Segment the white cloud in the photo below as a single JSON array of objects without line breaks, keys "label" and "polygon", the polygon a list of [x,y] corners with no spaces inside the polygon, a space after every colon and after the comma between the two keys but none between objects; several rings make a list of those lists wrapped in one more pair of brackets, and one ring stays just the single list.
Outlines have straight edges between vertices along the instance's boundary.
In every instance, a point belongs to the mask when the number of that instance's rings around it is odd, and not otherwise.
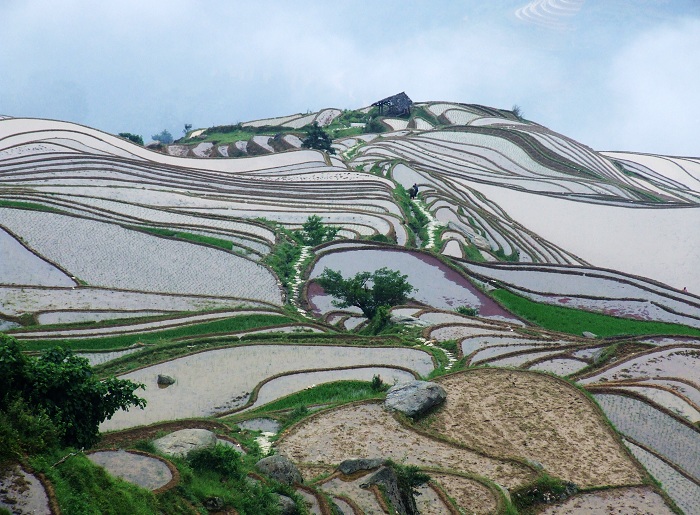
[{"label": "white cloud", "polygon": [[516,10],[514,15],[522,21],[550,28],[561,29],[569,27],[566,20],[579,12],[585,0],[535,0]]},{"label": "white cloud", "polygon": [[600,125],[607,128],[604,134],[621,144],[630,146],[619,150],[633,150],[646,152],[700,156],[700,141],[698,137],[698,126],[700,115],[700,18],[683,20],[648,31],[620,50],[612,61],[608,86],[611,95],[607,102],[611,107],[609,117]]}]

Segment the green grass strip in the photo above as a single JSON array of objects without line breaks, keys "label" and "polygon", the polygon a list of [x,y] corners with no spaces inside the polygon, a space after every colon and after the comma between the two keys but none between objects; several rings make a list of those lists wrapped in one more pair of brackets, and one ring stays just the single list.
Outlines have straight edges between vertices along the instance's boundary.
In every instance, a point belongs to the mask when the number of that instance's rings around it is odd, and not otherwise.
[{"label": "green grass strip", "polygon": [[16,201],[6,200],[0,200],[0,207],[27,209],[50,212],[58,213],[62,213],[62,211],[56,208],[37,203]]},{"label": "green grass strip", "polygon": [[255,412],[262,412],[296,408],[300,406],[310,406],[316,404],[336,404],[382,397],[385,392],[373,390],[371,381],[338,381],[333,383],[325,383],[278,399],[253,410]]},{"label": "green grass strip", "polygon": [[538,303],[503,289],[491,291],[491,296],[500,302],[506,309],[528,321],[546,329],[580,336],[585,330],[602,337],[608,337],[628,335],[677,335],[700,336],[700,329],[679,324],[622,318],[565,307]]},{"label": "green grass strip", "polygon": [[341,381],[322,384],[295,393],[271,402],[252,411],[255,412],[265,412],[295,408],[301,406],[306,406],[322,404],[334,404],[381,397],[384,391],[373,390],[369,381],[349,380],[351,381]]},{"label": "green grass strip", "polygon": [[104,350],[128,347],[136,343],[150,343],[190,336],[205,335],[243,331],[268,326],[297,323],[297,321],[289,317],[277,315],[254,314],[256,315],[243,315],[229,318],[146,333],[142,333],[91,338],[52,340],[37,340],[25,341],[19,340],[23,350],[33,351],[60,346],[68,348],[90,350]]},{"label": "green grass strip", "polygon": [[166,229],[140,226],[133,226],[133,228],[157,235],[182,239],[188,240],[193,242],[206,244],[229,250],[233,250],[233,242],[228,240],[202,235],[185,232]]}]

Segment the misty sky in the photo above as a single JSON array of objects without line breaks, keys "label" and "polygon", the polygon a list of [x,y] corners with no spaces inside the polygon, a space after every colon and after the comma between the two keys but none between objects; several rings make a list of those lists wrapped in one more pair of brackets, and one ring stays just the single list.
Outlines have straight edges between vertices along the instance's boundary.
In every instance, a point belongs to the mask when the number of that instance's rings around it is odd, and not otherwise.
[{"label": "misty sky", "polygon": [[358,108],[403,90],[415,101],[442,100],[481,104],[507,109],[519,104],[525,117],[600,150],[623,150],[699,157],[700,153],[700,0],[471,0],[446,2],[401,0],[307,1],[170,0],[166,1],[0,0],[0,115],[53,118],[80,123],[112,133],[131,132],[143,135],[146,141],[166,127],[177,138],[186,122],[202,127],[317,110],[325,107]]}]

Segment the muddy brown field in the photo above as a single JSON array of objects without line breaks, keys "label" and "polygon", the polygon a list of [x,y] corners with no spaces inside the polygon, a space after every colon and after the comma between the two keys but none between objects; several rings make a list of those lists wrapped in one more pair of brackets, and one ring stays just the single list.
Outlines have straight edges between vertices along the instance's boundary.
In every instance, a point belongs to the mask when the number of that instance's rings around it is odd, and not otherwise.
[{"label": "muddy brown field", "polygon": [[476,449],[480,449],[494,456],[517,457],[540,463],[549,474],[575,483],[581,487],[641,484],[643,476],[606,423],[596,406],[574,387],[563,381],[547,375],[530,372],[498,369],[475,369],[436,380],[447,390],[447,399],[444,405],[423,423],[426,428]]},{"label": "muddy brown field", "polygon": [[321,413],[302,422],[281,436],[277,445],[278,452],[298,463],[337,464],[346,459],[382,457],[423,467],[431,467],[481,475],[509,488],[525,484],[536,476],[533,470],[516,462],[487,457],[476,452],[422,435],[403,425],[391,414],[384,410],[381,404],[369,402],[348,405]]}]

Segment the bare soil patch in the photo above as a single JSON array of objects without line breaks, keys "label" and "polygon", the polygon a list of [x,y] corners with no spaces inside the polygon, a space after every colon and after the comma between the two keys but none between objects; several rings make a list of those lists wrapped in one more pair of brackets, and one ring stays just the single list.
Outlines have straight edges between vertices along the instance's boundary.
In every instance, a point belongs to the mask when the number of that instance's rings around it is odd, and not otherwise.
[{"label": "bare soil patch", "polygon": [[489,514],[497,512],[498,502],[493,492],[487,487],[477,481],[459,476],[448,474],[429,473],[432,480],[436,481],[441,488],[462,508],[469,514]]},{"label": "bare soil patch", "polygon": [[441,409],[425,421],[424,425],[431,430],[469,446],[496,456],[516,457],[541,463],[549,473],[584,487],[608,485],[626,485],[642,483],[642,474],[603,419],[597,408],[576,388],[563,381],[547,375],[523,371],[496,369],[474,369],[437,380],[448,393],[446,402]]},{"label": "bare soil patch", "polygon": [[526,483],[534,478],[534,472],[527,467],[511,461],[488,457],[465,448],[425,436],[403,425],[379,404],[370,402],[347,405],[340,408],[320,413],[303,421],[289,430],[280,437],[277,447],[280,453],[297,462],[335,465],[346,459],[356,459],[368,457],[384,457],[422,467],[432,467],[475,474],[486,477],[509,488]]}]

